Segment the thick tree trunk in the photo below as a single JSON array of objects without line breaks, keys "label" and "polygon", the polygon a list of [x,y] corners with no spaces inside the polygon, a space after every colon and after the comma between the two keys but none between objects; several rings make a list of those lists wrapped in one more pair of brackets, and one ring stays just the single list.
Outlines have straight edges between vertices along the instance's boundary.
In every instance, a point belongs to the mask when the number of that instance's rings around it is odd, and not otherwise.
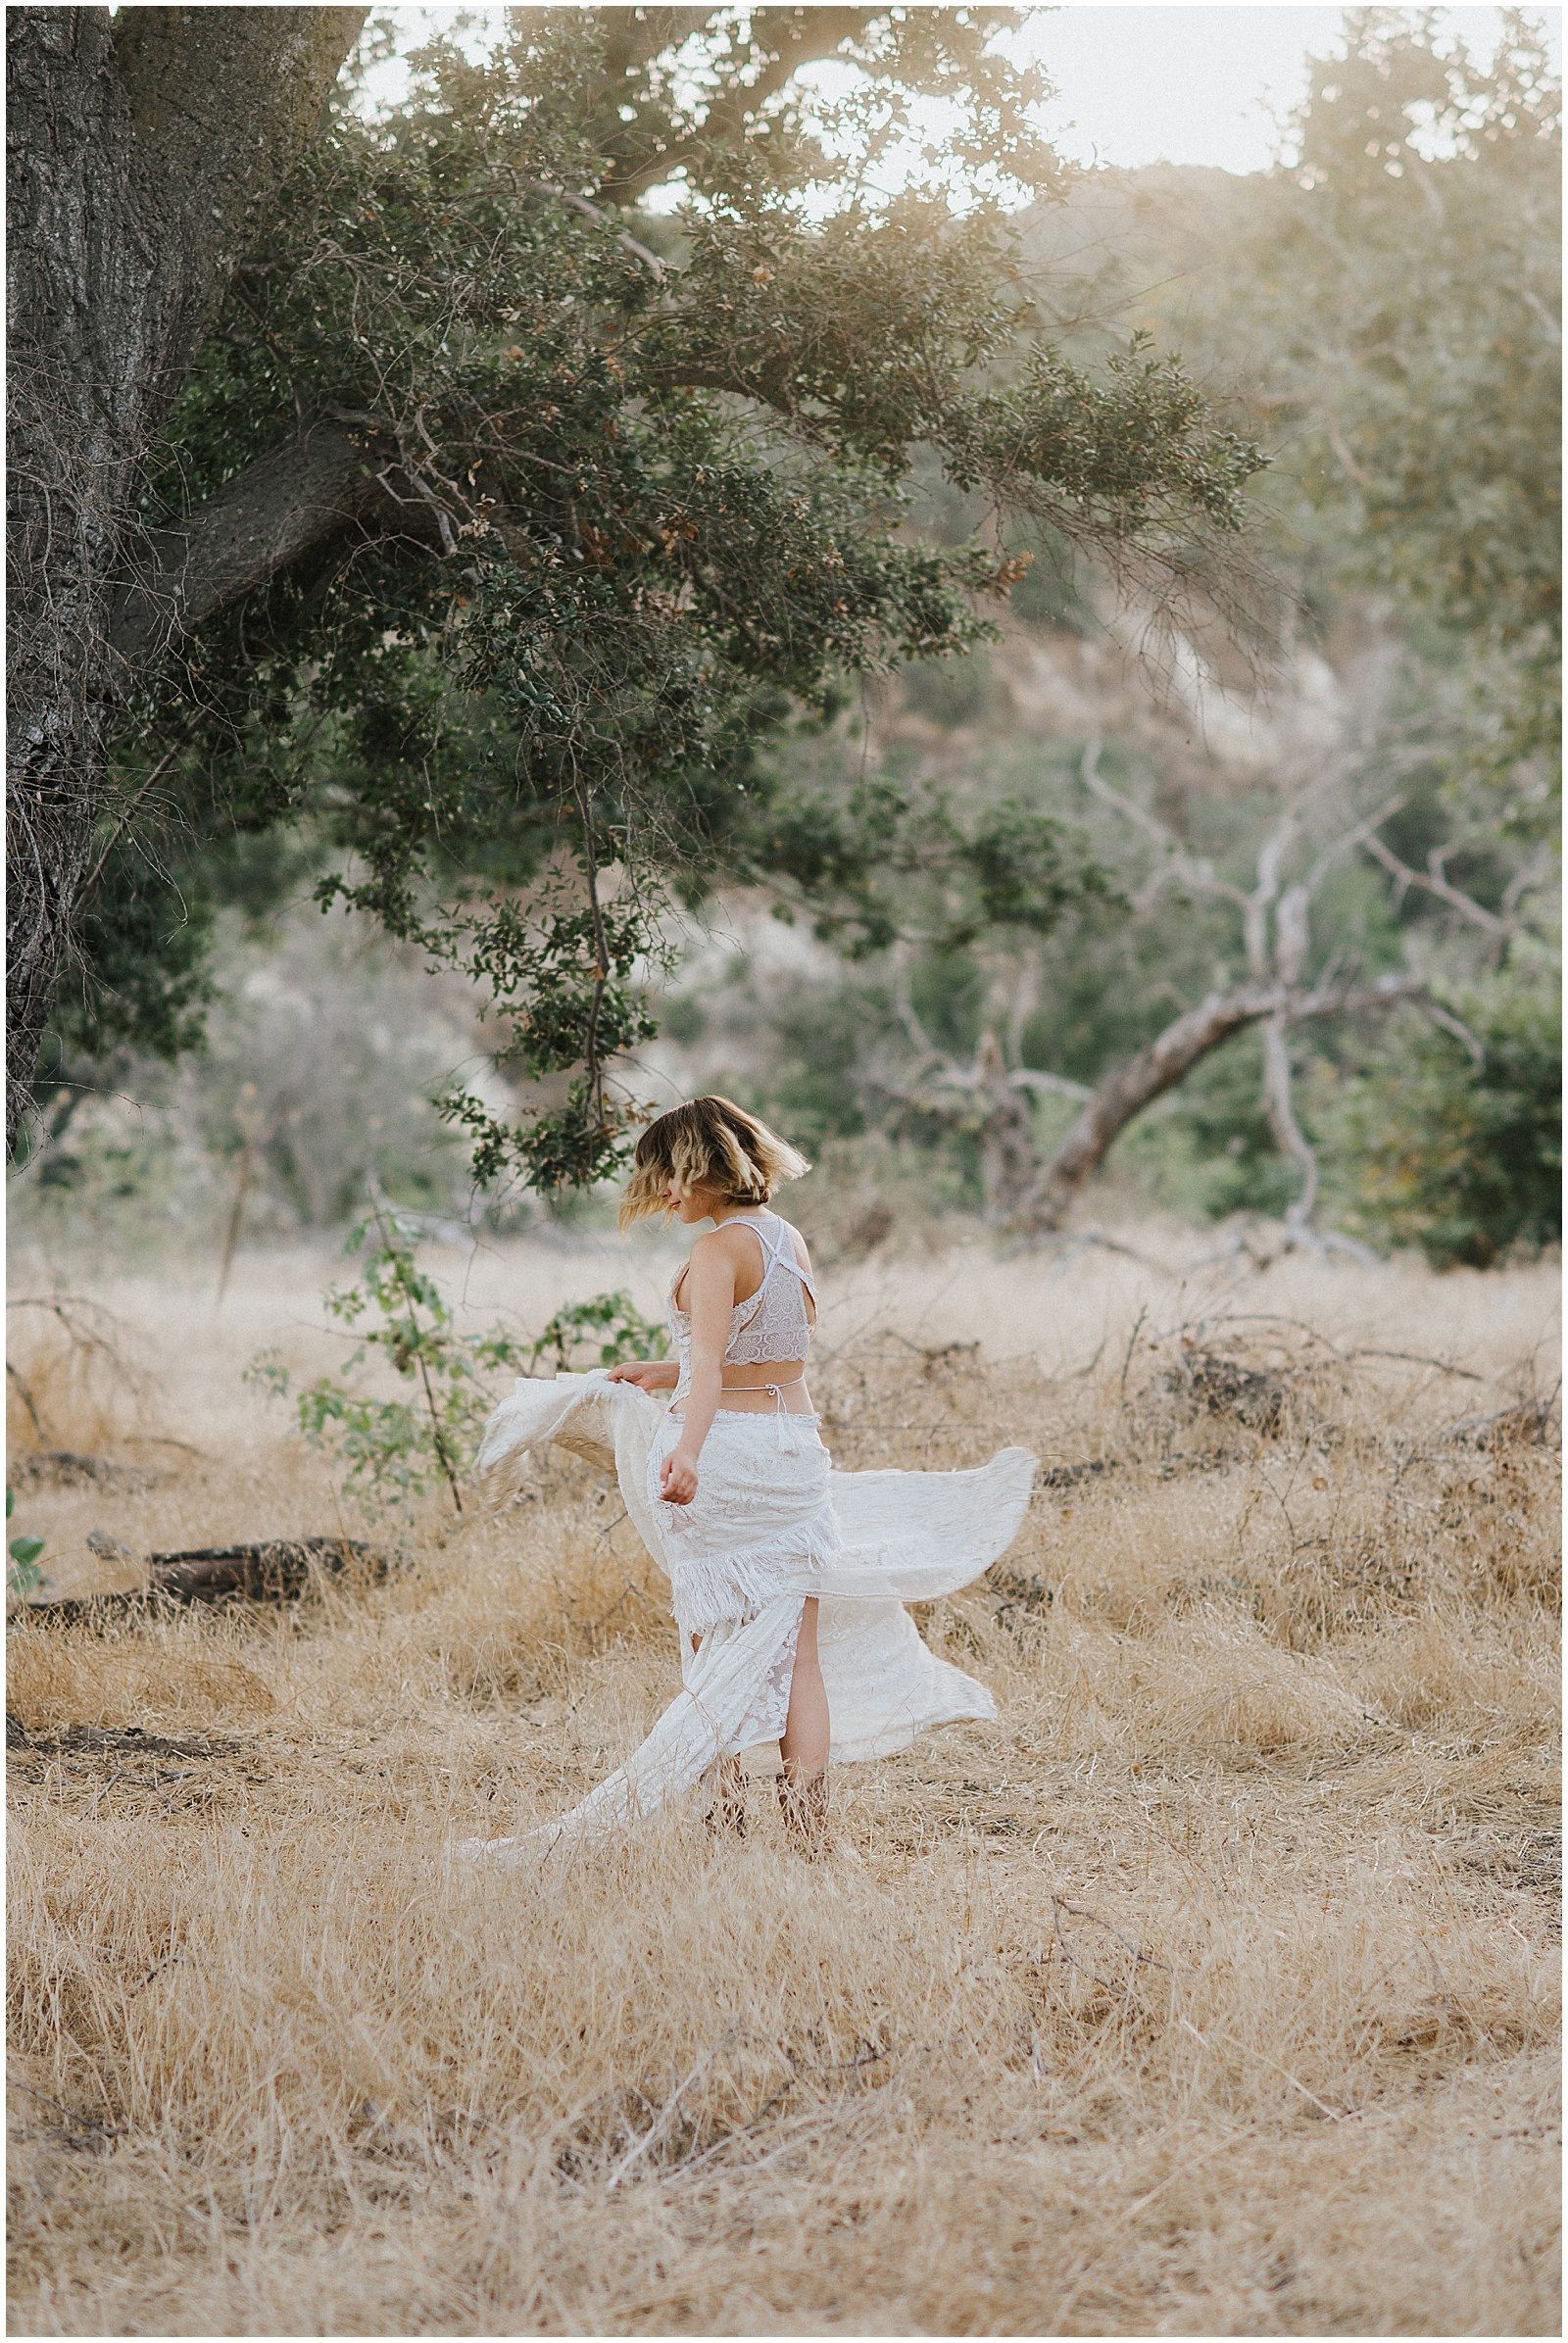
[{"label": "thick tree trunk", "polygon": [[1001,1225],[1012,1220],[1038,1170],[1029,1095],[1012,1084],[997,1036],[988,1031],[982,1036],[977,1062],[976,1100],[981,1109],[982,1181],[986,1218]]},{"label": "thick tree trunk", "polygon": [[1095,1091],[1059,1147],[1041,1170],[1016,1213],[1016,1224],[1032,1234],[1047,1234],[1059,1229],[1071,1205],[1101,1165],[1119,1134],[1153,1100],[1179,1085],[1201,1058],[1239,1031],[1263,1019],[1279,1019],[1281,1024],[1328,1014],[1355,1012],[1420,997],[1423,988],[1413,978],[1389,976],[1361,986],[1321,988],[1301,995],[1283,985],[1249,985],[1211,996],[1173,1021],[1152,1043],[1113,1071]]},{"label": "thick tree trunk", "polygon": [[124,584],[139,475],[258,217],[320,122],[324,101],[367,12],[358,8],[20,8],[7,11],[10,409],[8,1144],[13,1146],[69,943],[73,911],[91,858],[108,727],[130,671],[110,646],[110,610]]}]

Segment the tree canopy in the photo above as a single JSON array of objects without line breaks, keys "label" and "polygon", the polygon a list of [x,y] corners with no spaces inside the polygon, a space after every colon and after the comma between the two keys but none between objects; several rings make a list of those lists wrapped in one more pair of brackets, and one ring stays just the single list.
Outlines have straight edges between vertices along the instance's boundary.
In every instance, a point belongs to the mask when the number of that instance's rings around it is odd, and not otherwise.
[{"label": "tree canopy", "polygon": [[1339,578],[1382,585],[1408,611],[1463,642],[1479,690],[1476,760],[1502,783],[1532,755],[1554,763],[1560,717],[1561,489],[1555,455],[1561,431],[1561,90],[1539,24],[1510,10],[1490,65],[1461,42],[1442,46],[1406,11],[1350,11],[1343,55],[1314,59],[1298,122],[1300,151],[1255,250],[1258,319],[1286,393],[1281,421],[1298,438],[1291,464],[1320,518],[1319,548],[1332,539]]},{"label": "tree canopy", "polygon": [[[603,1174],[635,1103],[612,1088],[610,1062],[649,1029],[637,973],[658,947],[662,903],[740,868],[865,898],[867,843],[949,870],[949,896],[983,903],[1005,862],[1012,909],[1050,920],[1085,866],[1054,822],[1019,805],[1008,837],[927,804],[824,805],[812,834],[777,805],[768,746],[788,725],[821,720],[862,677],[972,644],[1026,562],[1007,527],[1088,549],[1168,610],[1197,590],[1237,607],[1246,487],[1263,458],[1216,415],[1175,360],[1141,341],[1087,367],[1043,338],[1006,206],[1066,176],[1029,122],[1039,79],[1005,62],[1003,10],[515,11],[505,39],[476,65],[444,40],[421,53],[410,100],[382,118],[356,106],[352,77],[240,266],[146,473],[136,574],[115,610],[112,645],[132,685],[80,937],[85,947],[67,1038],[99,1053],[122,1035],[178,1046],[200,1004],[200,952],[127,954],[232,847],[304,827],[324,856],[318,887],[475,976],[510,1018],[509,1054],[539,1085],[537,1109],[510,1129],[460,1091],[448,1110],[471,1129],[485,1177],[511,1167],[546,1189]],[[995,515],[963,544],[936,545],[905,525],[916,456]],[[929,95],[950,108],[939,150],[895,193],[880,178]],[[806,108],[799,69],[830,55],[853,70],[847,97]],[[640,213],[649,190],[680,184],[679,209]]]},{"label": "tree canopy", "polygon": [[[1436,1260],[1482,1260],[1554,1231],[1556,1080],[1538,1037],[1556,1019],[1554,873],[1542,833],[1558,789],[1558,89],[1538,29],[1513,15],[1489,66],[1437,26],[1396,11],[1361,11],[1310,70],[1291,164],[1242,181],[1204,170],[1107,172],[1028,224],[1081,364],[1142,327],[1176,338],[1197,379],[1225,383],[1276,459],[1253,504],[1253,538],[1284,583],[1296,647],[1277,662],[1273,703],[1248,695],[1250,741],[1199,755],[1081,665],[1043,739],[950,700],[945,719],[964,741],[967,819],[1011,793],[1086,828],[1108,884],[1073,895],[1061,925],[993,916],[969,939],[926,930],[920,953],[839,977],[852,1038],[825,1100],[809,1081],[797,1093],[829,1129],[889,1127],[964,1158],[964,1193],[1004,1223],[1054,1226],[1133,1120],[1185,1087],[1180,1142],[1169,1119],[1161,1178],[1191,1149],[1186,1200],[1221,1212],[1250,1201],[1307,1238],[1320,1208],[1348,1229],[1422,1245]],[[898,882],[906,936],[919,891]],[[1059,628],[1051,662],[1075,673]],[[1022,645],[1005,672],[1028,687]],[[1209,670],[1208,708],[1226,714]]]}]

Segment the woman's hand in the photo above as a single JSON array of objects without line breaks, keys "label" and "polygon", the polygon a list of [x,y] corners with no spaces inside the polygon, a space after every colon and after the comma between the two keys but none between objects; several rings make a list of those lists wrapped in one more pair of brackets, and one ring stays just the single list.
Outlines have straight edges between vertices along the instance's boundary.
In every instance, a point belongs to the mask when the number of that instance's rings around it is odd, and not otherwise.
[{"label": "woman's hand", "polygon": [[632,1360],[608,1369],[607,1380],[629,1383],[646,1391],[674,1388],[678,1377],[678,1365],[673,1359]]},{"label": "woman's hand", "polygon": [[662,1494],[666,1502],[683,1506],[690,1504],[696,1496],[699,1485],[696,1456],[681,1443],[662,1463],[660,1477]]}]

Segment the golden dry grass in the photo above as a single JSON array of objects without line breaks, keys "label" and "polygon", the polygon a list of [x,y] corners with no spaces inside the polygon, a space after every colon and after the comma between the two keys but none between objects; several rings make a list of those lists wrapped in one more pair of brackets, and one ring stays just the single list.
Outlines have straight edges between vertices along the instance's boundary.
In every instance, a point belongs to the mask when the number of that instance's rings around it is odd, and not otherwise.
[{"label": "golden dry grass", "polygon": [[[13,2328],[67,2333],[1546,2333],[1555,2330],[1555,1448],[1522,1440],[1476,1446],[1446,1428],[1551,1389],[1554,1272],[1449,1278],[1289,1260],[1260,1275],[1184,1271],[1173,1233],[1122,1254],[999,1261],[977,1250],[837,1277],[820,1390],[840,1462],[965,1463],[1007,1441],[1115,1469],[1038,1499],[998,1582],[931,1610],[924,1632],[995,1686],[1002,1718],[835,1777],[836,1851],[814,1869],[792,1855],[760,1792],[752,1839],[717,1843],[680,1816],[559,1878],[443,1876],[443,1838],[551,1812],[608,1769],[670,1694],[676,1661],[656,1577],[585,1468],[554,1466],[530,1503],[457,1531],[432,1503],[383,1586],[329,1587],[295,1616],[193,1617],[104,1635],[24,1627],[11,1635],[10,1703],[30,1737],[12,1759]],[[88,1431],[161,1479],[30,1492],[24,1508],[60,1591],[113,1583],[82,1541],[99,1525],[139,1548],[335,1528],[330,1481],[236,1380],[259,1343],[280,1339],[304,1367],[330,1355],[313,1303],[329,1264],[282,1253],[245,1262],[222,1316],[176,1281],[94,1286],[152,1370],[135,1430],[100,1407]],[[646,1304],[668,1256],[587,1245],[446,1261],[481,1317],[503,1299],[536,1321],[567,1296],[630,1281]],[[1181,1328],[1289,1381],[1285,1421],[1273,1436],[1194,1407],[1174,1373]],[[63,1419],[52,1444],[92,1445]]]}]

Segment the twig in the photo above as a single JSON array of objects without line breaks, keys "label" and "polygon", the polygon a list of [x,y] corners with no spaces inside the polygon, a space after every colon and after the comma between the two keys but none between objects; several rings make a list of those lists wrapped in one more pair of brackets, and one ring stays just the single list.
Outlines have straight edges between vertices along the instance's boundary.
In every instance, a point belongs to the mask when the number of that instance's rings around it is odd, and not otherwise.
[{"label": "twig", "polygon": [[77,900],[78,903],[84,903],[94,892],[113,850],[151,791],[192,736],[187,732],[176,740],[154,765],[122,811],[81,887]]},{"label": "twig", "polygon": [[1139,1335],[1148,1316],[1148,1304],[1144,1303],[1140,1309],[1130,1334],[1122,1366],[1119,1384],[1119,1396],[1121,1403],[1125,1405],[1127,1382],[1131,1363]]},{"label": "twig", "polygon": [[1375,832],[1369,832],[1362,841],[1371,854],[1394,876],[1401,895],[1413,887],[1428,892],[1494,939],[1501,942],[1511,934],[1511,924],[1449,882],[1443,867],[1443,857],[1434,850],[1427,872],[1418,871],[1398,857]]},{"label": "twig", "polygon": [[696,2082],[716,2054],[714,2050],[706,2052],[676,2088],[647,2131],[641,2135],[613,2166],[606,2181],[607,2193],[612,2192],[665,2132],[673,2118],[686,2091]]},{"label": "twig", "polygon": [[[428,1368],[412,1295],[409,1306],[410,1331],[431,1424],[435,1451],[453,1497],[456,1511],[461,1518],[464,1509],[454,1468],[449,1456],[429,1379]],[[372,1188],[371,1205],[384,1245],[387,1241],[387,1233],[380,1196]]]},{"label": "twig", "polygon": [[49,1444],[48,1438],[28,1387],[15,1366],[8,1360],[6,1366],[6,1372],[16,1388],[41,1444],[46,1448]]},{"label": "twig", "polygon": [[1476,1372],[1439,1358],[1411,1352],[1378,1347],[1362,1347],[1350,1352],[1339,1354],[1350,1359],[1377,1358],[1405,1363],[1421,1364],[1450,1376],[1484,1384],[1494,1380]]},{"label": "twig", "polygon": [[[598,224],[612,225],[610,215],[585,197],[555,182],[541,178],[532,182],[538,189],[549,194]],[[666,264],[647,246],[626,232],[617,231],[616,242],[652,271],[661,281],[666,273]]]},{"label": "twig", "polygon": [[1087,1908],[1075,1906],[1054,1893],[1052,1899],[1054,1918],[1062,1914],[1083,1919],[1103,1929],[1133,1958],[1135,1965],[1149,1965],[1168,1970],[1171,1965],[1128,1939],[1101,1915]]}]

